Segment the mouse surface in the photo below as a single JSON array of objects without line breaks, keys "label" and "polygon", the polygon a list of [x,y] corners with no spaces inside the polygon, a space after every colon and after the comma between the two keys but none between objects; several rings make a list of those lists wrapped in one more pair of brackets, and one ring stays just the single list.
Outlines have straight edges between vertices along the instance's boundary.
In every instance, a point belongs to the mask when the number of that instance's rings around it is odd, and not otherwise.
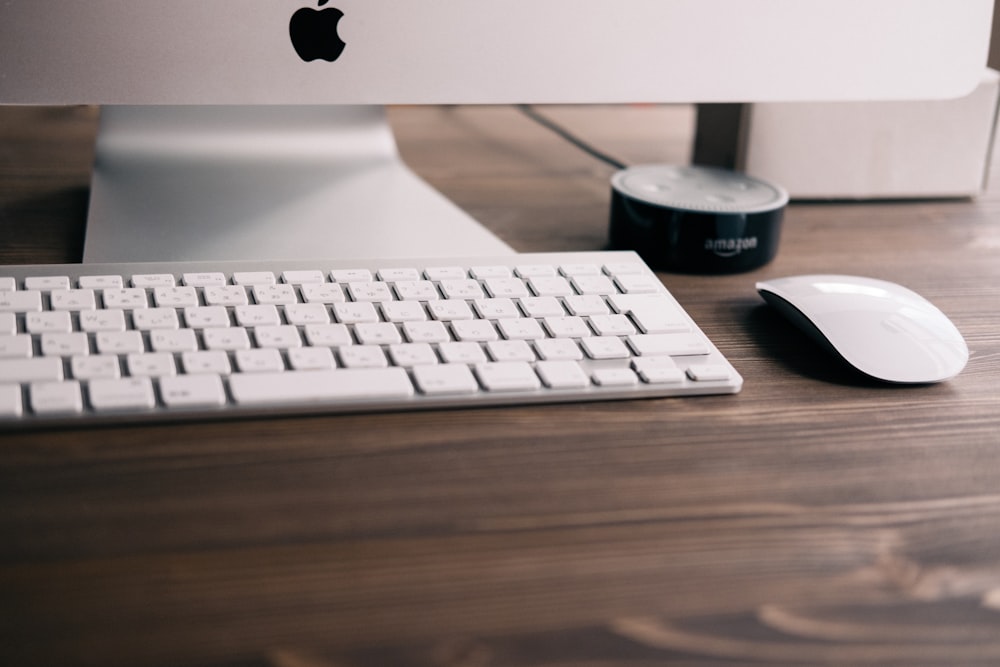
[{"label": "mouse surface", "polygon": [[940,310],[915,292],[894,283],[868,278],[837,275],[803,275],[758,282],[756,287],[760,295],[788,319],[862,373],[883,381],[897,383],[929,383],[941,381],[957,375],[967,363],[969,354],[965,340],[954,325]]}]

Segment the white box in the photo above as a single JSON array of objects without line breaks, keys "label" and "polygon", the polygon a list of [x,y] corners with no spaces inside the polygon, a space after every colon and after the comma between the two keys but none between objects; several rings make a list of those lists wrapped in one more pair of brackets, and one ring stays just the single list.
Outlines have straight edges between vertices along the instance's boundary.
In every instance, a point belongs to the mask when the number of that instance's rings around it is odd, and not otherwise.
[{"label": "white box", "polygon": [[736,157],[736,169],[783,186],[795,198],[846,199],[964,197],[980,194],[985,186],[995,134],[1000,82],[1000,73],[986,69],[979,85],[970,95],[952,100],[920,101],[802,103],[763,103],[744,106]]}]

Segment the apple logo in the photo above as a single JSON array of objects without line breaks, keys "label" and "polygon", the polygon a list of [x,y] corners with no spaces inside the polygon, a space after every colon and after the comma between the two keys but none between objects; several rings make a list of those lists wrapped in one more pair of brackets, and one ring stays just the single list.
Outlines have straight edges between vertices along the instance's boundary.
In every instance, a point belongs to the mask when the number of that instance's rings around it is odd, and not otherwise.
[{"label": "apple logo", "polygon": [[[289,30],[294,49],[301,59],[307,62],[319,59],[332,62],[339,58],[346,45],[337,32],[339,20],[344,16],[342,11],[332,7],[321,11],[303,7],[294,13],[290,21]],[[318,0],[318,6],[323,8],[330,0]]]}]

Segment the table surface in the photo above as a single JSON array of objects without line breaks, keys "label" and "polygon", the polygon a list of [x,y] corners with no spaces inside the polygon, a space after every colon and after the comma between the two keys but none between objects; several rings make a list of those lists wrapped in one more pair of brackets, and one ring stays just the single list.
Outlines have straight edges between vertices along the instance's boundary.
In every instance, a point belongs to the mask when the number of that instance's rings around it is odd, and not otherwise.
[{"label": "table surface", "polygon": [[[788,207],[779,257],[756,272],[724,276],[660,275],[667,286],[747,380],[739,395],[542,406],[0,433],[0,661],[6,664],[359,666],[364,665],[467,666],[820,664],[997,665],[1000,657],[1000,187],[974,200],[796,203]],[[401,152],[414,170],[520,251],[592,250],[605,246],[610,170],[508,107],[392,108]],[[905,284],[939,305],[965,335],[973,355],[963,374],[942,384],[895,389],[860,380],[762,304],[753,287],[757,279],[811,272],[862,274]],[[90,108],[2,108],[0,112],[0,264],[80,261],[96,113]],[[691,107],[553,108],[544,111],[628,163],[687,161],[694,122]]]}]

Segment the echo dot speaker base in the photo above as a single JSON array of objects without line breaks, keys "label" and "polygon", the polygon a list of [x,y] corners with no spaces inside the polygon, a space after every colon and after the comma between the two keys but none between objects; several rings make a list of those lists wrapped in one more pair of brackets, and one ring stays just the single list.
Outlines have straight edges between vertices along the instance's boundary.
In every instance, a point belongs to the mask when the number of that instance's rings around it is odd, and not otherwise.
[{"label": "echo dot speaker base", "polygon": [[694,166],[644,165],[621,170],[611,178],[612,196],[610,220],[610,248],[634,250],[655,269],[689,273],[731,273],[753,270],[771,261],[777,253],[783,212],[788,200],[788,194],[780,187],[755,178],[721,169]]}]

